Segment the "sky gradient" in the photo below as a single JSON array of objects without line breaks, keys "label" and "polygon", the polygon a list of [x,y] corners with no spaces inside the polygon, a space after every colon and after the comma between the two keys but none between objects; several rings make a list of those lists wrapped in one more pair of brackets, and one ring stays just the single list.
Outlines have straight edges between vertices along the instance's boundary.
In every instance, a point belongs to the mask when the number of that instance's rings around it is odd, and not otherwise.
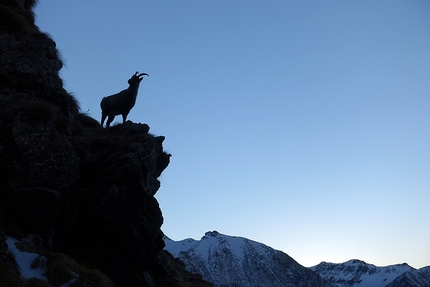
[{"label": "sky gradient", "polygon": [[66,64],[61,73],[65,86],[80,102],[82,110],[100,121],[100,98],[127,88],[127,79],[137,71],[150,74],[141,83],[137,102],[127,119],[150,125],[152,134],[165,136],[164,149],[172,154],[171,163],[160,178],[162,186],[156,195],[164,216],[163,232],[174,240],[202,237],[206,231],[215,230],[224,234],[246,237],[283,251],[305,266],[312,266],[324,261],[337,263],[357,258],[379,266],[406,262],[416,268],[430,265],[430,16],[430,2],[389,0],[373,1],[283,1],[137,1],[117,2],[40,0],[36,10],[36,24],[56,41]]}]

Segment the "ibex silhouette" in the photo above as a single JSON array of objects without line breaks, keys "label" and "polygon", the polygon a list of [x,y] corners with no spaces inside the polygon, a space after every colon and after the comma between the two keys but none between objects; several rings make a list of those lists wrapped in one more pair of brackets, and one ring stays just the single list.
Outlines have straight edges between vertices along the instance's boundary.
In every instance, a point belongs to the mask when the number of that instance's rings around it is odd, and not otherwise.
[{"label": "ibex silhouette", "polygon": [[114,119],[116,115],[122,115],[123,123],[125,122],[130,111],[135,105],[136,99],[138,93],[139,85],[145,75],[150,76],[146,73],[142,73],[138,75],[137,71],[128,81],[129,87],[126,89],[116,94],[109,96],[103,98],[100,105],[102,112],[101,124],[102,126],[107,116],[108,118],[106,125],[107,129],[111,123]]}]

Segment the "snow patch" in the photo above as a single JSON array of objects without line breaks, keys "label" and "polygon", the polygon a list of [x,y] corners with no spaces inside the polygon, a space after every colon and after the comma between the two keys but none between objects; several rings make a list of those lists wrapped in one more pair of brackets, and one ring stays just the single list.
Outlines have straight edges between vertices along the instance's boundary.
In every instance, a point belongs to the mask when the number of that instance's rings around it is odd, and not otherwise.
[{"label": "snow patch", "polygon": [[47,276],[46,278],[44,264],[38,264],[37,268],[32,268],[32,264],[38,259],[42,262],[46,262],[46,258],[35,253],[23,252],[18,249],[15,244],[17,240],[7,236],[6,242],[9,250],[13,255],[18,266],[18,270],[23,278],[29,279],[32,278],[43,279],[41,280],[47,281]]}]

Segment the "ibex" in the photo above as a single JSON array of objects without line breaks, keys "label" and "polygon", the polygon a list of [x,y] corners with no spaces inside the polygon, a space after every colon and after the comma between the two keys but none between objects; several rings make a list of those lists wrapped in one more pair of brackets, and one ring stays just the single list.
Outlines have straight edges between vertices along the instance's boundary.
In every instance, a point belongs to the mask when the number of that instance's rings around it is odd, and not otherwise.
[{"label": "ibex", "polygon": [[128,81],[129,87],[126,89],[116,94],[109,96],[103,98],[100,104],[102,112],[101,124],[102,126],[107,116],[108,118],[106,125],[107,129],[111,123],[114,119],[116,115],[122,115],[123,123],[125,122],[128,115],[130,111],[134,106],[136,101],[139,85],[145,75],[150,76],[146,73],[142,73],[138,75],[137,71]]}]

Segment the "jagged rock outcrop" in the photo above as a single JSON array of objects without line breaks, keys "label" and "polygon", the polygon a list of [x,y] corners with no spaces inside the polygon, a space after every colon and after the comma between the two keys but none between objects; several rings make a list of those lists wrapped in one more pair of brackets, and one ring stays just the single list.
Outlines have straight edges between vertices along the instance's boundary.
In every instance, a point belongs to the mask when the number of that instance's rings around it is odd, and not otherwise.
[{"label": "jagged rock outcrop", "polygon": [[62,66],[55,43],[47,34],[40,32],[34,21],[32,9],[35,0],[0,0],[0,236],[0,265],[16,271],[4,242],[4,233],[19,240],[34,234],[45,253],[62,252],[84,264],[101,270],[119,286],[155,286],[169,271],[166,256],[162,250],[164,246],[163,235],[160,229],[163,219],[158,203],[154,196],[160,187],[159,176],[169,163],[170,155],[164,152],[162,145],[164,137],[150,135],[148,125],[129,122],[103,130],[97,121],[79,112],[78,102],[64,88],[58,73]]},{"label": "jagged rock outcrop", "polygon": [[79,146],[79,153],[81,161],[81,175],[73,187],[66,189],[64,194],[67,201],[63,206],[60,217],[68,224],[62,223],[57,229],[59,234],[54,234],[53,247],[63,250],[82,261],[93,262],[103,270],[110,270],[108,274],[115,282],[126,278],[137,278],[124,286],[129,286],[144,279],[143,274],[140,270],[149,270],[151,266],[156,265],[155,257],[163,247],[162,234],[160,228],[163,222],[161,211],[154,196],[160,185],[157,178],[169,162],[169,155],[163,153],[162,144],[164,137],[154,137],[148,134],[148,126],[129,122],[125,124],[102,131],[84,145],[84,140],[89,136],[82,135],[73,141]]}]

